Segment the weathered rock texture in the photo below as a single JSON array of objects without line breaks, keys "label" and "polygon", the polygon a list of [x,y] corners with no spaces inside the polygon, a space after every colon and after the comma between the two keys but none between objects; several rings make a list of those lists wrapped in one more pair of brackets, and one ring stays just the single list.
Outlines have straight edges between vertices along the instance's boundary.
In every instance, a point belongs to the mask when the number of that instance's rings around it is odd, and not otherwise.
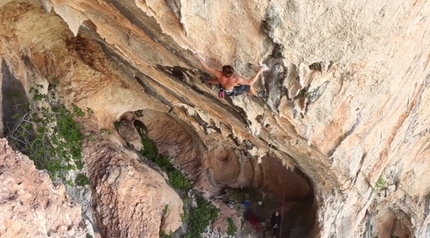
[{"label": "weathered rock texture", "polygon": [[[136,98],[136,102],[143,103],[148,96],[138,90],[139,84],[132,81],[110,61],[106,59],[99,45],[94,41],[84,38],[73,38],[65,23],[56,14],[46,14],[39,2],[11,1],[1,5],[0,14],[2,25],[0,32],[0,50],[3,64],[1,82],[6,83],[6,77],[13,77],[19,80],[27,91],[38,82],[51,88],[59,81],[67,85],[62,92],[71,95],[70,101],[65,97],[66,103],[75,101],[74,95],[82,100],[93,100],[98,97],[103,104],[86,105],[95,111],[93,116],[100,119],[96,124],[83,123],[87,131],[96,128],[91,138],[99,136],[99,128],[112,123],[113,119],[124,112],[121,106],[114,103],[125,99]],[[137,154],[118,147],[119,141],[115,140],[109,144],[102,138],[85,146],[85,158],[88,172],[92,181],[93,192],[92,199],[96,222],[94,229],[104,237],[157,237],[161,228],[167,233],[175,230],[181,225],[182,201],[172,188],[168,186],[161,175],[139,161]],[[61,219],[51,224],[53,232],[63,232],[63,225],[68,229],[69,223]],[[58,215],[57,211],[67,215],[67,209],[58,205],[52,215]],[[95,78],[106,87],[89,82],[85,85],[84,81]],[[79,79],[87,91],[76,92]],[[8,216],[18,216],[14,211],[8,211]],[[5,92],[2,96],[3,102],[9,100]],[[166,204],[169,208],[167,214],[162,214]],[[35,190],[40,189],[37,184],[33,184]],[[149,103],[157,107],[163,104]],[[109,70],[101,73],[97,69]],[[100,94],[94,98],[88,95]],[[116,98],[114,91],[120,93]],[[130,109],[139,108],[137,104]],[[116,81],[122,77],[125,81]],[[117,107],[118,111],[110,115]],[[80,217],[80,207],[77,211]]]},{"label": "weathered rock texture", "polygon": [[[298,174],[287,171],[280,160],[276,159],[276,155],[270,151],[263,157],[264,163],[259,164],[255,158],[244,154],[243,148],[238,149],[231,145],[218,143],[223,140],[223,135],[214,135],[206,141],[205,138],[199,138],[197,133],[193,132],[184,121],[175,119],[171,116],[165,113],[145,110],[143,117],[139,118],[147,126],[148,132],[148,136],[158,142],[158,148],[161,153],[175,158],[175,161],[186,174],[190,174],[197,181],[197,186],[204,191],[215,194],[225,187],[239,188],[240,186],[245,187],[255,187],[269,192],[276,197],[280,198],[284,196],[284,186],[286,189],[285,199],[290,200],[294,200],[302,198],[311,193],[311,189],[306,179]],[[202,139],[208,146],[204,146]],[[268,151],[269,148],[262,148]]]},{"label": "weathered rock texture", "polygon": [[[160,125],[147,119],[157,144],[188,171],[198,168],[223,168],[223,164],[251,164],[269,168],[277,159],[290,169],[299,168],[312,182],[318,208],[318,223],[314,232],[321,237],[357,237],[363,234],[429,237],[429,168],[429,111],[426,107],[429,97],[430,6],[426,1],[392,1],[388,2],[328,1],[315,3],[310,1],[188,1],[42,0],[43,7],[51,14],[42,15],[40,6],[16,1],[1,4],[0,53],[6,64],[27,90],[32,83],[48,74],[50,83],[58,81],[57,88],[66,101],[94,109],[99,127],[113,127],[113,122],[126,112],[140,110],[159,115]],[[217,99],[213,88],[200,83],[201,67],[190,51],[197,51],[214,67],[231,63],[243,77],[251,77],[261,61],[270,67],[256,86],[266,89],[268,96],[267,101],[245,96],[225,100]],[[213,185],[229,185],[232,178],[249,184],[252,170],[242,170],[200,171],[193,173],[194,178],[211,178]],[[264,179],[257,179],[255,185],[277,180],[279,174],[274,172]],[[386,181],[382,187],[374,188],[379,177]],[[111,222],[99,220],[100,227]],[[291,188],[292,194],[302,190]]]},{"label": "weathered rock texture", "polygon": [[37,170],[32,161],[20,153],[12,150],[8,145],[6,139],[0,139],[0,237],[10,238],[21,237],[86,237],[87,233],[81,217],[81,207],[68,196],[63,184],[53,184],[48,174],[45,172]]},{"label": "weathered rock texture", "polygon": [[102,237],[158,237],[160,229],[164,231],[168,234],[178,229],[181,224],[181,215],[183,212],[183,203],[181,199],[172,188],[167,185],[165,180],[159,173],[140,161],[136,153],[124,149],[114,145],[113,143],[100,136],[96,142],[88,142],[85,153],[87,158],[86,160],[92,184],[94,188],[93,205],[96,221]]}]

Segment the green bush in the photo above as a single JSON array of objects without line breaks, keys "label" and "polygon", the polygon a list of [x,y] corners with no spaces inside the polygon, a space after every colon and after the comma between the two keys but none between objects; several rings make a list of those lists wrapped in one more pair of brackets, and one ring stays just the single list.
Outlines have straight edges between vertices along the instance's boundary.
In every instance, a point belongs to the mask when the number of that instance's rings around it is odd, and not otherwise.
[{"label": "green bush", "polygon": [[27,113],[20,118],[18,114],[14,119],[19,119],[12,129],[8,133],[7,138],[14,149],[19,150],[33,160],[38,169],[46,169],[50,175],[52,179],[59,178],[64,182],[70,184],[74,184],[70,181],[66,181],[64,176],[67,171],[83,168],[84,164],[82,160],[82,145],[84,137],[80,124],[75,121],[75,118],[83,117],[86,114],[76,105],[70,110],[56,98],[55,93],[45,94],[40,93],[39,89],[43,89],[43,85],[38,85],[30,89],[30,94],[32,94],[32,105],[25,105]]},{"label": "green bush", "polygon": [[171,238],[172,237],[172,233],[168,234],[167,234],[162,230],[160,230],[159,235],[160,238]]},{"label": "green bush", "polygon": [[203,233],[212,220],[216,218],[218,214],[218,209],[213,206],[211,202],[208,202],[200,195],[196,197],[197,207],[191,209],[189,216],[189,227],[188,231],[185,235],[185,238],[194,238],[201,237],[201,233]]},{"label": "green bush", "polygon": [[308,91],[308,87],[304,87],[306,88],[303,88],[299,91],[298,96],[299,97],[305,98],[310,96],[310,92]]},{"label": "green bush", "polygon": [[168,203],[167,205],[166,203],[165,205],[162,212],[163,212],[163,215],[166,215],[168,211],[169,207]]},{"label": "green bush", "polygon": [[188,218],[188,215],[186,211],[185,212],[185,208],[184,207],[184,211],[181,215],[180,213],[181,218],[181,222],[185,222]]},{"label": "green bush", "polygon": [[380,176],[375,184],[374,189],[377,190],[381,189],[381,188],[385,187],[385,180],[381,177],[383,176]]},{"label": "green bush", "polygon": [[155,144],[151,139],[147,137],[143,137],[142,140],[141,139],[144,148],[143,149],[141,152],[141,154],[150,160],[153,161],[159,156],[158,151],[158,150]]},{"label": "green bush", "polygon": [[100,131],[100,133],[103,133],[112,134],[112,131],[109,129],[105,128],[101,128]]},{"label": "green bush", "polygon": [[118,130],[119,130],[120,126],[121,126],[121,122],[119,121],[115,121],[114,124],[115,129]]},{"label": "green bush", "polygon": [[[182,195],[184,206],[184,212],[181,216],[181,221],[183,222],[188,221],[188,230],[184,237],[187,238],[199,238],[203,232],[213,219],[217,217],[218,213],[218,209],[212,205],[212,203],[207,201],[200,195],[196,197],[197,207],[191,208],[188,213],[186,208],[188,200],[185,194],[191,189],[191,184],[182,174],[179,170],[174,167],[167,156],[163,156],[158,153],[158,150],[155,144],[146,134],[146,128],[137,128],[142,139],[142,143],[144,148],[140,151],[143,156],[157,164],[160,168],[160,169],[166,173],[173,188],[177,189]],[[160,231],[160,237],[171,237],[171,235],[165,234],[164,231]]]},{"label": "green bush", "polygon": [[170,182],[174,188],[180,191],[187,191],[191,189],[191,185],[189,181],[185,178],[179,170],[174,167],[167,156],[163,156],[158,154],[157,148],[154,142],[147,137],[141,140],[144,147],[141,154],[158,165],[162,171],[166,172]]},{"label": "green bush", "polygon": [[167,172],[170,182],[174,188],[178,189],[182,191],[187,191],[191,189],[191,185],[189,181],[185,178],[179,170],[173,170],[169,172]]},{"label": "green bush", "polygon": [[89,178],[85,175],[80,173],[80,174],[77,175],[75,180],[75,184],[79,186],[84,186],[90,184],[90,182]]},{"label": "green bush", "polygon": [[230,218],[228,218],[227,221],[228,225],[227,230],[227,234],[229,235],[233,235],[237,232],[237,228],[234,224],[233,220]]}]

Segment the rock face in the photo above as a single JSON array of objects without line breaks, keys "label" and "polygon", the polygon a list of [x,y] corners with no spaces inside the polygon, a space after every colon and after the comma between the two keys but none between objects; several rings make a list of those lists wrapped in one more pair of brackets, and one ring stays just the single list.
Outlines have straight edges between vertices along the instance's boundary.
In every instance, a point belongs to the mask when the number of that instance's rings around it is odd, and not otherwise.
[{"label": "rock face", "polygon": [[181,199],[175,191],[167,185],[163,177],[157,172],[140,161],[136,154],[132,152],[123,150],[117,146],[113,146],[108,140],[104,141],[103,138],[97,138],[97,142],[88,142],[87,148],[85,152],[87,156],[88,169],[94,190],[93,205],[96,221],[102,237],[158,237],[160,229],[164,231],[168,234],[178,229],[181,224],[181,218],[183,203]]},{"label": "rock face", "polygon": [[[261,148],[268,152],[262,159],[266,162],[259,164],[257,160],[250,156],[245,156],[244,151],[227,144],[219,143],[222,139],[222,135],[215,135],[202,142],[197,133],[193,132],[184,122],[176,120],[168,114],[152,111],[145,110],[140,120],[147,126],[149,137],[158,142],[158,148],[160,152],[173,158],[186,174],[190,174],[197,181],[197,186],[204,191],[216,194],[225,187],[230,187],[234,188],[243,187],[253,187],[262,189],[278,198],[284,197],[288,200],[296,200],[304,197],[311,193],[311,188],[304,177],[285,169],[281,161],[277,159],[275,154],[268,148]],[[254,147],[251,142],[244,142],[244,146]],[[284,187],[287,189],[284,195]]]},{"label": "rock face", "polygon": [[36,169],[32,161],[25,156],[12,150],[8,145],[6,139],[0,139],[0,237],[86,237],[87,233],[81,217],[81,207],[68,196],[63,184],[53,184],[48,174]]},{"label": "rock face", "polygon": [[[424,1],[398,1],[371,3],[332,0],[318,3],[298,1],[200,1],[178,0],[173,1],[113,0],[41,0],[44,9],[52,13],[44,14],[41,6],[33,1],[3,1],[0,5],[0,53],[5,65],[27,90],[36,82],[45,80],[54,85],[67,102],[94,109],[97,127],[113,128],[113,122],[127,112],[141,110],[145,112],[141,120],[148,125],[148,131],[162,151],[176,160],[178,165],[200,182],[196,186],[215,193],[218,186],[239,186],[249,184],[262,188],[276,184],[284,184],[289,175],[275,182],[281,172],[271,172],[281,164],[304,173],[311,183],[311,188],[298,173],[290,176],[297,181],[289,184],[291,196],[313,190],[317,207],[317,223],[305,236],[290,232],[291,237],[352,237],[367,236],[430,237],[429,194],[430,177],[425,175],[429,169],[429,111],[426,106],[430,99],[429,87],[430,79],[430,39],[428,35],[430,28],[430,5]],[[201,83],[202,68],[191,52],[199,52],[212,67],[219,68],[223,64],[232,64],[243,77],[252,77],[261,62],[269,67],[255,87],[266,90],[266,100],[243,96],[225,100],[217,98],[213,87]],[[120,146],[119,139],[99,148],[88,145],[88,159],[95,190],[104,189],[120,200],[127,190],[115,191],[111,188],[116,181],[97,169],[110,170],[105,159],[114,165],[125,163],[114,170],[121,177],[133,180],[124,170],[146,170],[134,164],[132,159],[122,162],[113,155],[103,158],[93,151],[109,152],[104,149]],[[121,235],[115,226],[122,223],[113,215],[102,215],[107,205],[105,195],[100,194],[95,202],[99,206],[97,222],[108,233]],[[158,229],[159,222],[147,222],[151,229]],[[141,234],[136,226],[126,234]],[[117,214],[128,214],[127,206]]]}]

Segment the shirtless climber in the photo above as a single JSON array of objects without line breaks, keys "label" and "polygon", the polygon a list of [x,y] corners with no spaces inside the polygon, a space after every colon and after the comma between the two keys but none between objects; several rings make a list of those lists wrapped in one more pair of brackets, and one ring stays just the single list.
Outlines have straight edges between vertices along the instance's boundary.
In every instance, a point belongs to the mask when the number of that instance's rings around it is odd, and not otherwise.
[{"label": "shirtless climber", "polygon": [[222,88],[220,88],[218,93],[220,98],[224,97],[224,93],[229,96],[234,96],[242,94],[244,91],[248,91],[253,95],[257,97],[263,97],[263,91],[257,92],[253,86],[260,74],[264,71],[264,67],[260,67],[260,68],[254,77],[249,80],[245,80],[235,73],[234,68],[229,65],[224,65],[221,72],[217,70],[209,67],[200,56],[196,53],[194,53],[204,68],[217,78],[204,81],[206,83],[221,84]]}]

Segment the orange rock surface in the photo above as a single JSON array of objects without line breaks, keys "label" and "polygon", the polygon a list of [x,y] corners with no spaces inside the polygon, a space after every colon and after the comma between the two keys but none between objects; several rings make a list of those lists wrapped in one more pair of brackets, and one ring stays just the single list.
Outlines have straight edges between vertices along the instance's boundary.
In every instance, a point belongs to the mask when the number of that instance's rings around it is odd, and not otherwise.
[{"label": "orange rock surface", "polygon": [[[169,0],[165,1],[65,0],[41,0],[42,6],[36,1],[3,1],[0,5],[0,54],[5,65],[27,90],[36,83],[54,84],[67,105],[73,103],[94,109],[92,129],[107,128],[114,130],[113,123],[125,113],[143,110],[143,116],[135,119],[143,122],[162,153],[170,156],[180,168],[196,181],[196,187],[214,195],[222,186],[236,187],[250,185],[277,193],[279,187],[288,184],[287,196],[302,198],[311,191],[315,196],[318,218],[312,233],[319,237],[351,237],[384,235],[427,237],[429,233],[428,199],[429,183],[429,111],[426,106],[430,100],[429,86],[430,18],[430,5],[424,1],[407,2],[398,0],[387,2],[330,1],[322,2],[280,1],[209,1]],[[115,133],[100,145],[86,145],[88,168],[94,181],[94,191],[110,191],[96,197],[98,224],[106,233],[123,236],[114,226],[118,224],[124,225],[132,218],[125,196],[136,179],[147,186],[154,181],[146,179],[144,174],[153,174],[143,165],[136,165],[132,153],[126,152],[123,139]],[[192,53],[198,52],[209,65],[218,69],[225,64],[232,64],[239,74],[247,78],[253,76],[261,62],[269,67],[255,86],[266,91],[266,100],[244,95],[226,100],[217,98],[216,87],[201,83],[203,69]],[[125,190],[113,190],[113,182],[99,181],[110,168],[122,176]],[[159,215],[154,222],[142,223],[156,236],[161,223]],[[162,205],[154,202],[145,207],[155,213],[162,210]],[[114,218],[107,207],[114,204],[120,209]],[[125,201],[122,207],[116,202],[107,201],[112,196]],[[127,168],[138,173],[135,178],[122,170]],[[139,234],[137,223],[129,234]],[[380,177],[384,182],[381,187],[375,187]],[[107,148],[115,148],[111,155]]]}]

